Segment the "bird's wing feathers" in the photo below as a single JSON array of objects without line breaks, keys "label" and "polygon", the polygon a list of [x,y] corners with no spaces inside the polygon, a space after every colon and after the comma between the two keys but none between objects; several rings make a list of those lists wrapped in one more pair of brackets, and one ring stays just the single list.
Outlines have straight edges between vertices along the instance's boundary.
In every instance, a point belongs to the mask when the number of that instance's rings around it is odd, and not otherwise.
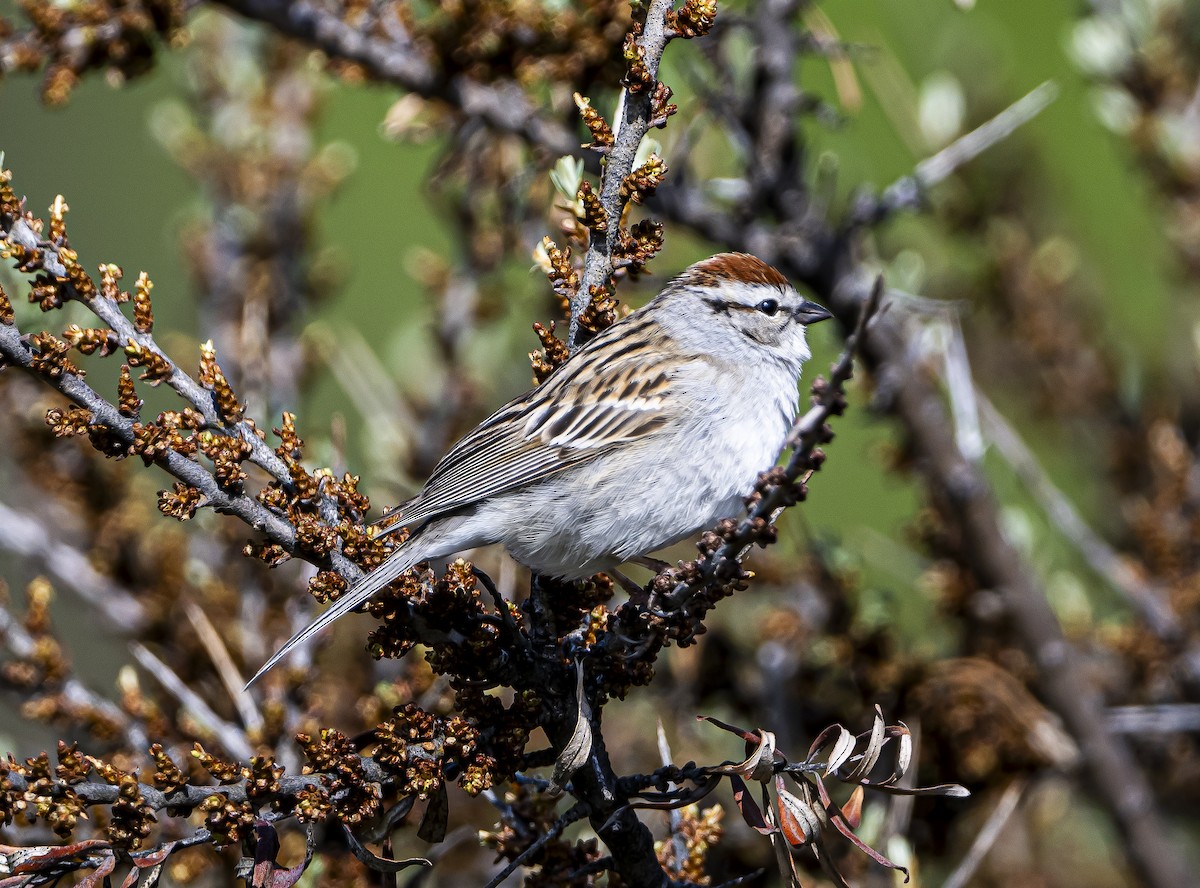
[{"label": "bird's wing feathers", "polygon": [[608,341],[611,360],[588,362],[590,378],[579,372],[584,361],[571,361],[541,387],[505,405],[455,445],[438,464],[421,494],[398,510],[394,526],[415,526],[429,519],[553,475],[624,442],[645,437],[666,423],[670,381],[665,359],[657,359],[652,351],[620,349],[620,338]]}]

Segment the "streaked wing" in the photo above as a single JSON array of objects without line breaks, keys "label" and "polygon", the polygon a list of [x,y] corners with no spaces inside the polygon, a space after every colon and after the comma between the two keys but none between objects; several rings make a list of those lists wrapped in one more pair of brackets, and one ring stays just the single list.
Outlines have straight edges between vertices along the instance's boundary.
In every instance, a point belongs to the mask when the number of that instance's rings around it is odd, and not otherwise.
[{"label": "streaked wing", "polygon": [[[643,332],[624,324],[615,325],[587,346],[540,387],[508,403],[456,444],[438,464],[421,494],[400,509],[395,526],[415,526],[433,517],[551,476],[627,442],[650,435],[667,423],[670,375],[661,344],[647,344]],[[678,368],[678,357],[673,355],[670,362]]]}]

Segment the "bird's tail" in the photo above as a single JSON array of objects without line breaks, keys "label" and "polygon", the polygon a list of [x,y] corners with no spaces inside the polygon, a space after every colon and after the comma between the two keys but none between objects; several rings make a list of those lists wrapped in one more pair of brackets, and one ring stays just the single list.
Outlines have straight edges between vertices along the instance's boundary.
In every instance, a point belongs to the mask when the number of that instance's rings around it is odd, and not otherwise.
[{"label": "bird's tail", "polygon": [[344,615],[354,610],[426,556],[419,548],[405,545],[393,553],[380,565],[340,597],[327,609],[306,626],[294,634],[277,652],[272,655],[247,683],[247,688],[284,658],[295,647],[313,637]]}]

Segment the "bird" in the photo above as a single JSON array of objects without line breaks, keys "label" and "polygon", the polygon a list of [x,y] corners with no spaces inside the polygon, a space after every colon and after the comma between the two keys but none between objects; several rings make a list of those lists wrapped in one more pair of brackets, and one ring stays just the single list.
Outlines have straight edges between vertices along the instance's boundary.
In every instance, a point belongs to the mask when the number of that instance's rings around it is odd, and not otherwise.
[{"label": "bird", "polygon": [[539,574],[575,581],[629,562],[652,563],[648,556],[740,511],[759,474],[775,464],[796,418],[801,367],[811,356],[806,327],[831,317],[830,311],[802,296],[778,270],[748,253],[721,253],[687,267],[646,304],[612,324],[577,350],[540,385],[506,403],[456,443],[436,465],[420,493],[388,514],[391,532],[404,526],[410,534],[388,557],[275,652],[251,680],[251,684],[295,648],[365,602],[414,565],[489,544],[501,544],[515,560]]}]

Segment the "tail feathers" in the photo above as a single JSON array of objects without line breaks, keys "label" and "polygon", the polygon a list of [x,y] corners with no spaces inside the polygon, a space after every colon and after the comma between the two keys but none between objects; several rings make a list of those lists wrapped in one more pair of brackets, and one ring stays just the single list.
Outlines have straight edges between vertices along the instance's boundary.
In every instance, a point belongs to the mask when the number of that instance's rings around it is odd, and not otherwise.
[{"label": "tail feathers", "polygon": [[315,636],[342,616],[354,610],[419,561],[423,556],[409,552],[402,548],[393,554],[378,567],[340,597],[325,611],[291,637],[277,652],[273,654],[247,683],[247,688],[284,658],[294,648]]}]

